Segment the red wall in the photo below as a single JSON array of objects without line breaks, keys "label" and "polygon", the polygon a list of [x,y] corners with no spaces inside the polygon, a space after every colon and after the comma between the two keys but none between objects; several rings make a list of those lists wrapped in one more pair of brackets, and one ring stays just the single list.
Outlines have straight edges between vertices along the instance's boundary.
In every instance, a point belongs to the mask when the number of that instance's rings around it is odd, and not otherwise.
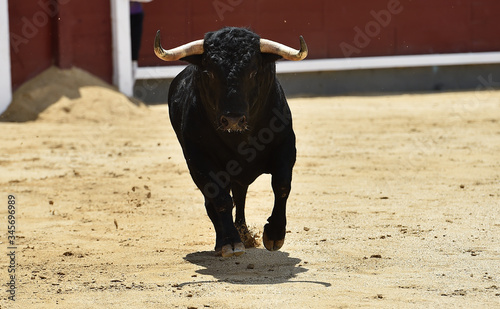
[{"label": "red wall", "polygon": [[[51,32],[52,22],[36,3],[35,1],[15,1],[9,0],[9,25],[11,44],[10,55],[11,53],[11,67],[13,88],[16,88],[25,81],[35,76],[46,69],[53,63],[52,56],[52,39]],[[46,16],[46,20],[41,19],[36,21],[36,26],[33,22],[33,16],[41,11],[42,16]]]},{"label": "red wall", "polygon": [[9,23],[11,38],[11,57],[13,90],[17,88],[24,82],[40,73],[53,64],[66,68],[77,66],[82,68],[109,82],[112,78],[112,57],[110,7],[109,1],[99,0],[51,0],[29,1],[9,0]]},{"label": "red wall", "polygon": [[[275,40],[298,48],[298,36],[302,34],[305,38],[310,50],[308,59],[321,58],[358,57],[392,55],[496,51],[500,50],[500,41],[498,36],[500,32],[500,0],[381,0],[359,1],[331,0],[316,0],[312,1],[294,0],[255,1],[233,0],[198,1],[194,0],[173,0],[165,1],[157,0],[143,6],[146,12],[143,45],[141,52],[140,65],[168,65],[157,59],[152,52],[153,41],[157,29],[161,29],[164,48],[177,46],[191,40],[202,38],[204,33],[225,26],[249,26],[263,37]],[[372,14],[385,16],[382,10],[390,14],[390,21],[381,25]],[[363,35],[355,31],[356,26],[367,36],[363,41]],[[373,36],[367,35],[366,26]],[[348,51],[356,49],[350,56]]]}]

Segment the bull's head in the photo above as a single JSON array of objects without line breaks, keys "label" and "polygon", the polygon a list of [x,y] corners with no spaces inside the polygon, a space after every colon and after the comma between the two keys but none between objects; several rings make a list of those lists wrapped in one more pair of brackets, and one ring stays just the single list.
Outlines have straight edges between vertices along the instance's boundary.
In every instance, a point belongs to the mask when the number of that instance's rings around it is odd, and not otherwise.
[{"label": "bull's head", "polygon": [[160,42],[160,30],[156,34],[154,51],[159,58],[165,61],[185,60],[196,66],[195,82],[206,110],[218,129],[228,132],[244,132],[252,125],[251,118],[252,114],[261,108],[266,99],[271,87],[275,87],[275,67],[274,62],[280,58],[297,61],[306,58],[308,51],[307,46],[302,36],[300,36],[300,50],[296,50],[287,46],[270,40],[262,39],[254,33],[246,29],[240,28],[224,28],[218,31],[206,33],[204,40],[199,40],[168,50],[163,49]]}]

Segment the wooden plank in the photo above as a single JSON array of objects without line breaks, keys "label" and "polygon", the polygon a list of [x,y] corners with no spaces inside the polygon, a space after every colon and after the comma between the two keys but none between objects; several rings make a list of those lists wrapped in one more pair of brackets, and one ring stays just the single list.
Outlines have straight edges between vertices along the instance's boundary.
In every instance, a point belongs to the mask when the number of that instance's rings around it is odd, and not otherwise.
[{"label": "wooden plank", "polygon": [[128,96],[133,96],[132,58],[131,53],[130,22],[130,17],[129,0],[111,0],[112,31],[113,35],[112,44],[113,42],[113,82],[121,92]]},{"label": "wooden plank", "polygon": [[[305,60],[296,62],[292,61],[278,61],[276,70],[278,74],[315,72],[357,70],[397,68],[421,67],[440,66],[495,64],[500,63],[500,52],[486,52],[482,53],[463,53],[447,54],[425,55],[412,55],[394,56],[372,57],[343,58],[333,59],[319,59]],[[138,72],[137,79],[155,79],[174,78],[186,65],[177,65],[175,66],[145,67],[139,68]]]},{"label": "wooden plank", "polygon": [[8,0],[0,0],[0,93],[2,94],[0,97],[0,115],[4,112],[10,104],[12,100],[11,73],[10,52],[9,44],[10,40],[9,35],[9,29]]},{"label": "wooden plank", "polygon": [[17,89],[21,84],[39,74],[52,65],[53,60],[51,30],[52,26],[49,14],[35,1],[9,1],[9,19],[8,17],[10,36],[10,53],[11,57],[12,85],[13,90]]}]

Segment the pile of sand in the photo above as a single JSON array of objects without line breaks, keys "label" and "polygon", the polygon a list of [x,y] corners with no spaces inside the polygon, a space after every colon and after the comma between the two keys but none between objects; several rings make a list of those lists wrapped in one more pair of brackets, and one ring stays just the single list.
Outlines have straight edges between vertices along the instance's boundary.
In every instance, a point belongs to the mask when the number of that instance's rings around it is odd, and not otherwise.
[{"label": "pile of sand", "polygon": [[115,88],[102,80],[78,68],[63,70],[56,67],[51,67],[36,77],[24,84],[14,92],[12,102],[8,108],[0,117],[0,121],[21,122],[31,121],[66,122],[84,121],[99,122],[110,122],[122,119],[126,120],[145,113],[147,109],[145,105],[134,99],[124,95]]}]

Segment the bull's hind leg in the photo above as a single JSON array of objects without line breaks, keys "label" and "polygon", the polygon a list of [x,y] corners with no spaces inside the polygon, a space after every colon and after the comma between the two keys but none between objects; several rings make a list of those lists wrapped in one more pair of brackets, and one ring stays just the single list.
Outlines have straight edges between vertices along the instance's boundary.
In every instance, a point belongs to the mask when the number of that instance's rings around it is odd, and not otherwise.
[{"label": "bull's hind leg", "polygon": [[246,224],[245,213],[245,203],[248,186],[244,186],[233,182],[232,186],[232,190],[234,203],[236,207],[235,227],[236,227],[238,231],[245,248],[249,248],[256,247],[256,243],[254,238],[249,231]]}]

